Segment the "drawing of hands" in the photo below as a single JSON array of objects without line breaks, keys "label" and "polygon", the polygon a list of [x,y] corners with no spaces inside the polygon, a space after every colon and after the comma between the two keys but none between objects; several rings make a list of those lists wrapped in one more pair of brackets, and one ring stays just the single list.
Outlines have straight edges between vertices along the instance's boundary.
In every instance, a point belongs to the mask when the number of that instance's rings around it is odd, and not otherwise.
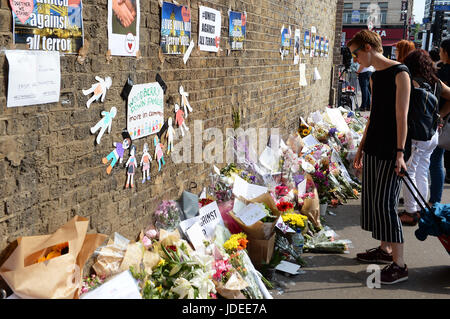
[{"label": "drawing of hands", "polygon": [[135,8],[132,2],[132,0],[113,0],[112,4],[112,8],[114,13],[120,21],[123,26],[126,27],[130,26],[133,22],[136,16],[136,13]]}]

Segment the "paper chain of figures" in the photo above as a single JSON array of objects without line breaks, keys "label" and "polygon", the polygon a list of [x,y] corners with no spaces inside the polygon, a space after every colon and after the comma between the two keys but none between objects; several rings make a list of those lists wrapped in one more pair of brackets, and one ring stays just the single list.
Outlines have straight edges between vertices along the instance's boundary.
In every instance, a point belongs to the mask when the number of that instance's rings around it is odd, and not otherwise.
[{"label": "paper chain of figures", "polygon": [[[117,162],[122,163],[125,152],[125,150],[130,149],[130,155],[125,165],[127,172],[127,180],[125,188],[134,187],[134,175],[138,166],[138,162],[136,156],[136,146],[132,144],[131,138],[127,136],[121,143],[117,142],[113,143],[114,148],[107,156],[102,158],[102,163],[106,164],[110,163],[106,169],[106,174],[111,174],[113,168]],[[99,82],[93,84],[90,88],[82,91],[84,95],[94,94],[86,101],[86,106],[89,110],[91,103],[99,100],[103,103],[105,99],[107,90],[112,86],[112,79],[109,77],[102,78],[96,75],[95,79]],[[184,130],[188,131],[189,129],[186,125],[185,120],[188,116],[189,112],[194,112],[188,100],[189,93],[185,92],[183,86],[180,86],[179,91],[181,98],[181,107],[175,102],[175,123],[180,129],[182,137],[184,134]],[[112,127],[112,121],[115,117],[117,113],[117,108],[113,106],[109,111],[101,111],[102,119],[89,129],[92,135],[99,131],[96,137],[96,143],[100,145],[102,136],[107,129],[109,135]],[[143,174],[142,183],[150,180],[150,165],[153,159],[149,152],[149,148],[148,143],[144,143],[141,160],[139,164],[142,169]],[[155,151],[154,156],[158,163],[158,172],[165,165],[164,154],[164,150],[165,146],[161,143],[158,136],[154,136],[154,141]],[[172,117],[169,117],[167,123],[168,125],[166,134],[167,144],[167,155],[173,150],[173,141],[175,134]]]}]

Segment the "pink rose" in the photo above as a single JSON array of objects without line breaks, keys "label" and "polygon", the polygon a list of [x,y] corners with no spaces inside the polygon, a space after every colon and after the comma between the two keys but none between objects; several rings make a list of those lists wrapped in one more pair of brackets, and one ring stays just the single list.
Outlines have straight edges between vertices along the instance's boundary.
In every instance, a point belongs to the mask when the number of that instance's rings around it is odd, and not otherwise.
[{"label": "pink rose", "polygon": [[145,248],[146,247],[147,249],[152,246],[152,242],[148,237],[144,236],[142,240],[142,242]]},{"label": "pink rose", "polygon": [[144,234],[149,238],[152,239],[155,239],[157,236],[157,231],[155,229],[151,229],[149,230]]}]

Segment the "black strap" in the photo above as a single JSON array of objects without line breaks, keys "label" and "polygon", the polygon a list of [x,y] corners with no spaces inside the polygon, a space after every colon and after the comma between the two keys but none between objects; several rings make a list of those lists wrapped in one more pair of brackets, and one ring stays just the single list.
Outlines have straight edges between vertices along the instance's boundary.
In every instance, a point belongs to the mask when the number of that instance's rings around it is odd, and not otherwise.
[{"label": "black strap", "polygon": [[[435,221],[438,228],[441,233],[443,233],[442,227],[441,224],[441,220],[434,213],[428,203],[423,197],[421,193],[419,191],[416,185],[412,182],[411,178],[407,172],[403,169],[402,168],[401,173],[405,175],[402,178],[411,194],[423,211],[428,210],[432,216]],[[411,188],[411,185],[419,196],[421,200],[421,202],[414,193]],[[408,183],[406,182],[405,177],[410,182]]]}]

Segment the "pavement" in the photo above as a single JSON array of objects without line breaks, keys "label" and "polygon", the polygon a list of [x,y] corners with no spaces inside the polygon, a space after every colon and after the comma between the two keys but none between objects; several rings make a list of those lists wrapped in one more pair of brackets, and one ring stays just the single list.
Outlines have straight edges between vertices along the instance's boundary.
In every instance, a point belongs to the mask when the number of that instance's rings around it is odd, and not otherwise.
[{"label": "pavement", "polygon": [[[383,285],[379,288],[368,288],[367,279],[374,272],[367,272],[368,264],[363,264],[356,260],[356,254],[371,248],[379,246],[379,242],[371,237],[371,233],[361,229],[360,224],[361,200],[350,200],[346,204],[329,209],[334,215],[328,213],[324,216],[325,224],[334,230],[341,239],[351,239],[353,247],[348,254],[321,254],[305,253],[301,255],[308,265],[300,269],[302,273],[294,276],[287,276],[277,271],[274,276],[275,289],[270,291],[274,299],[450,299],[450,256],[436,237],[429,237],[423,242],[416,239],[414,232],[417,227],[403,227],[405,240],[404,251],[405,261],[409,269],[409,277],[407,281],[392,285]],[[444,184],[444,189],[442,203],[450,203],[450,184]],[[404,209],[401,204],[399,210]]]}]

